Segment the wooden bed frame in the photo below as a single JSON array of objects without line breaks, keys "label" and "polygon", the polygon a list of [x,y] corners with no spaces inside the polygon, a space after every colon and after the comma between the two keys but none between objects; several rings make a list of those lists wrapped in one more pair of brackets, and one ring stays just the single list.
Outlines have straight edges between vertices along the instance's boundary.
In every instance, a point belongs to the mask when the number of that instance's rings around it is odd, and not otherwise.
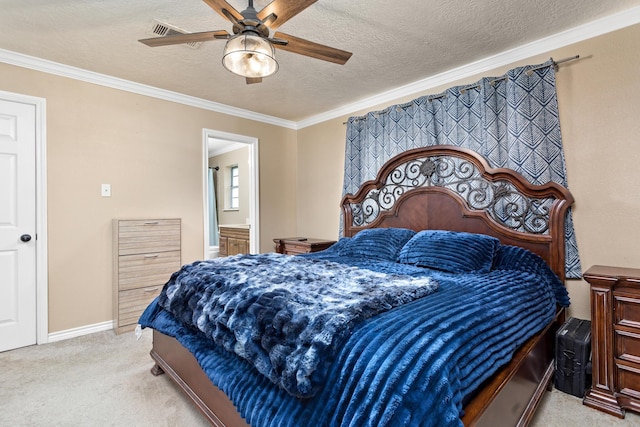
[{"label": "wooden bed frame", "polygon": [[[531,185],[512,170],[490,168],[484,159],[471,151],[449,146],[436,146],[407,151],[387,162],[380,171],[377,178],[362,185],[357,194],[343,197],[344,236],[352,236],[362,229],[377,227],[402,227],[416,230],[435,229],[462,231],[491,235],[500,239],[502,243],[526,248],[540,255],[563,281],[565,277],[564,219],[573,198],[567,189],[553,183],[542,186]],[[465,426],[528,425],[546,389],[553,385],[555,332],[564,321],[564,310],[559,307],[555,319],[548,326],[518,349],[510,363],[503,367],[468,398],[462,420]],[[165,373],[182,389],[213,425],[233,427],[248,426],[225,394],[212,384],[191,353],[175,339],[154,330],[151,356],[156,363],[152,370],[153,375]]]}]

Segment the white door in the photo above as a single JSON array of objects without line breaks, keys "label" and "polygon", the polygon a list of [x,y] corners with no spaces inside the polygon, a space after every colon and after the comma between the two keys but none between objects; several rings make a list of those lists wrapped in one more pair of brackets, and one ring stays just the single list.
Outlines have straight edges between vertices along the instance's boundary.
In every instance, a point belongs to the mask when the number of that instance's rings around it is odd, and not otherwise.
[{"label": "white door", "polygon": [[0,99],[0,351],[31,345],[36,343],[36,227],[36,114],[34,105]]}]

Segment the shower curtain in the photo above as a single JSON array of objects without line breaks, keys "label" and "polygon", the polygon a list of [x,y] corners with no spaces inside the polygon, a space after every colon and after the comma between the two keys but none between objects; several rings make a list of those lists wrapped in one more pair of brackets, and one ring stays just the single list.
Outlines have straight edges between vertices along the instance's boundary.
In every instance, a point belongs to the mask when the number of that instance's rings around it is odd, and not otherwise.
[{"label": "shower curtain", "polygon": [[208,168],[208,199],[209,203],[208,207],[209,221],[209,246],[219,246],[218,225],[217,210],[216,195],[215,176],[215,172],[214,168]]}]

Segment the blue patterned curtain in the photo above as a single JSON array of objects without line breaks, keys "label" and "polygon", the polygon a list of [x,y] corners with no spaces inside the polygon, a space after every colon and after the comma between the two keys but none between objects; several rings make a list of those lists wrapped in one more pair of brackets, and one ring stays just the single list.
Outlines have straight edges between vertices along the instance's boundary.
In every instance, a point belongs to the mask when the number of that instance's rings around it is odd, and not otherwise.
[{"label": "blue patterned curtain", "polygon": [[[550,60],[545,64],[515,68],[502,77],[485,78],[472,85],[453,87],[438,95],[420,97],[408,103],[392,106],[382,111],[372,112],[360,117],[350,117],[347,123],[344,184],[343,194],[354,193],[363,182],[375,178],[380,167],[394,156],[409,149],[435,145],[452,145],[470,149],[482,155],[492,167],[502,167],[516,170],[532,183],[541,184],[551,181],[567,187],[566,170],[561,138],[555,82],[554,62]],[[566,228],[566,278],[581,278],[581,270],[571,213],[568,212]]]}]

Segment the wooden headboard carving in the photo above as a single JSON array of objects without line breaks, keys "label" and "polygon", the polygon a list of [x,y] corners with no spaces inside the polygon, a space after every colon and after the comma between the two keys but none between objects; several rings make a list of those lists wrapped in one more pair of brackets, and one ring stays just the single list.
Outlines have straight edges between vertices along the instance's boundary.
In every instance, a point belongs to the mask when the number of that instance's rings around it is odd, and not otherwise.
[{"label": "wooden headboard carving", "polygon": [[390,160],[381,168],[376,179],[363,184],[355,195],[345,195],[342,201],[345,236],[352,236],[362,229],[382,227],[402,227],[417,230],[438,229],[473,232],[491,235],[499,238],[503,243],[524,247],[540,255],[563,280],[565,276],[564,222],[567,210],[573,202],[573,197],[567,189],[553,182],[540,186],[531,184],[513,170],[491,168],[481,156],[469,150],[451,146],[433,146],[406,151]]}]

